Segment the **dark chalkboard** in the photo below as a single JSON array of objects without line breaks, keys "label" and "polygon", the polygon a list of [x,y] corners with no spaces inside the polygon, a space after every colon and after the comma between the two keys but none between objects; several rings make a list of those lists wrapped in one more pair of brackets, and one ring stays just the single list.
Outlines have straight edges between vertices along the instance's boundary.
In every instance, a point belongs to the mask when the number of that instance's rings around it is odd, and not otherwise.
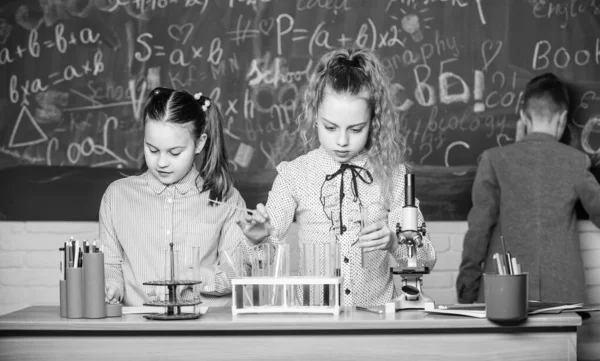
[{"label": "dark chalkboard", "polygon": [[0,144],[0,169],[24,165],[136,169],[141,163],[142,124],[140,118],[142,101],[148,90],[158,85],[205,93],[218,102],[226,117],[227,146],[241,191],[250,207],[265,200],[279,162],[296,158],[302,150],[293,132],[302,89],[320,54],[339,46],[361,46],[377,50],[389,72],[398,108],[402,110],[409,147],[408,155],[420,180],[419,194],[428,220],[464,220],[470,207],[470,189],[478,157],[484,149],[514,143],[516,114],[524,84],[534,75],[551,71],[568,80],[574,97],[568,136],[565,141],[589,154],[596,169],[600,164],[600,0],[299,0],[295,1],[241,0],[5,0],[0,6]]}]

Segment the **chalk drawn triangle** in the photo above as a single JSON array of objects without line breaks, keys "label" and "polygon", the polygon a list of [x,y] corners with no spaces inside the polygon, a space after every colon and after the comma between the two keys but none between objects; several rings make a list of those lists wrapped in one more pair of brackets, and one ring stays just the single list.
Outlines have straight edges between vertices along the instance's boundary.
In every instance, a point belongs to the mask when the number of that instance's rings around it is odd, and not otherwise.
[{"label": "chalk drawn triangle", "polygon": [[[49,138],[46,135],[36,122],[27,107],[23,106],[18,116],[9,141],[8,147],[11,148],[32,145],[40,143],[45,141]],[[29,129],[24,129],[19,132],[19,130],[21,127],[21,122],[25,116],[27,121],[26,125],[32,125],[37,134],[30,134]],[[21,138],[25,138],[15,144],[15,139],[17,132],[22,133]]]}]

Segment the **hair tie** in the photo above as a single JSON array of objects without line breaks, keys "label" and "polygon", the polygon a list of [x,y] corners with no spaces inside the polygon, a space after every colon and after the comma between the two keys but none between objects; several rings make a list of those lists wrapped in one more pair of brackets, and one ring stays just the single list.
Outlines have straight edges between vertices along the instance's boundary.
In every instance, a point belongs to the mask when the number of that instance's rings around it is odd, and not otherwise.
[{"label": "hair tie", "polygon": [[202,106],[203,111],[206,112],[211,103],[210,102],[208,99],[205,99],[204,104]]},{"label": "hair tie", "polygon": [[[203,111],[206,112],[211,103],[210,102],[209,100],[205,98],[204,102],[205,103],[201,106]],[[197,100],[200,100],[202,96],[202,92],[199,92],[194,94],[194,98]]]}]

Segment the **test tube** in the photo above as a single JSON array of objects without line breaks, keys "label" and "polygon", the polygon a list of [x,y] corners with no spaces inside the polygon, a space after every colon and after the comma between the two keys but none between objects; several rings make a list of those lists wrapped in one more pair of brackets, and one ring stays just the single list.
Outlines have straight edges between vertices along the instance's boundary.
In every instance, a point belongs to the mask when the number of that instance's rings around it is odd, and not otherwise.
[{"label": "test tube", "polygon": [[[259,261],[257,251],[257,246],[252,248],[250,255],[251,271],[250,276],[253,277],[259,277]],[[258,306],[260,305],[260,300],[259,285],[252,285],[251,288],[252,300],[252,304]]]},{"label": "test tube", "polygon": [[[169,281],[174,281],[178,279],[179,273],[179,262],[178,264],[179,256],[178,251],[174,251],[172,241],[169,245],[169,249],[164,251],[164,267],[164,280]],[[174,284],[170,284],[167,286],[158,286],[160,287],[164,287],[164,299],[161,301],[167,301],[174,304],[177,300],[176,288]],[[171,307],[166,307],[166,311],[165,314],[180,314],[180,306],[175,309]]]},{"label": "test tube", "polygon": [[[253,266],[252,275],[259,277],[271,277],[271,264],[273,261],[271,250],[271,243],[262,243],[254,247],[253,252]],[[254,305],[265,305],[269,304],[270,300],[271,288],[267,285],[254,285],[253,292],[253,301]]]},{"label": "test tube", "polygon": [[[262,277],[271,277],[273,274],[274,258],[273,245],[270,243],[263,243],[262,248]],[[261,305],[267,305],[270,303],[271,299],[272,288],[267,285],[262,285],[262,294]]]},{"label": "test tube", "polygon": [[[324,262],[323,267],[323,276],[329,277],[333,276],[333,266],[332,253],[332,249],[329,243],[325,244],[320,244],[320,246],[323,251],[323,258]],[[330,289],[329,285],[324,284],[322,288],[323,290],[323,295],[322,304],[325,306],[329,306],[330,302]]]},{"label": "test tube", "polygon": [[[308,243],[303,243],[302,245],[303,259],[302,257],[303,263],[303,272],[304,276],[313,276],[313,271],[315,270],[311,266],[311,261],[314,257],[314,244]],[[302,303],[305,306],[309,306],[310,304],[311,287],[307,283],[302,286],[302,292],[303,296]]]},{"label": "test tube", "polygon": [[[290,254],[289,249],[289,244],[285,243],[274,243],[275,250],[274,265],[272,268],[273,272],[272,276],[276,278],[289,276],[289,256]],[[271,305],[279,305],[288,306],[289,302],[290,292],[287,286],[282,284],[283,285],[273,285],[271,292]]]},{"label": "test tube", "polygon": [[[337,235],[335,231],[331,231],[330,234],[328,247],[330,250],[329,254],[330,254],[331,265],[330,267],[328,276],[333,277],[340,277],[341,273],[341,264],[340,255],[339,244],[337,240]],[[328,305],[333,305],[335,301],[335,293],[334,295],[335,285],[329,285],[329,298]]]},{"label": "test tube", "polygon": [[[368,207],[364,206],[361,206],[361,230],[365,228],[368,224],[369,216]],[[361,248],[361,267],[366,269],[367,265],[367,261],[364,248]]]},{"label": "test tube", "polygon": [[[323,244],[319,243],[313,244],[314,248],[313,272],[314,276],[323,276],[324,256],[324,249]],[[322,292],[322,287],[313,283],[311,290],[312,290],[312,301],[313,305],[319,306],[323,304],[321,296]]]},{"label": "test tube", "polygon": [[[242,278],[243,272],[243,260],[237,260],[243,256],[240,253],[240,249],[239,247],[234,251],[237,257],[232,257],[227,250],[224,250],[223,253],[225,260],[232,268],[235,278],[239,279]],[[251,299],[247,289],[241,284],[236,290],[239,300],[234,300],[237,304],[239,308],[243,308],[244,306],[243,302],[245,301],[249,302],[247,306],[252,306],[252,299]]]}]

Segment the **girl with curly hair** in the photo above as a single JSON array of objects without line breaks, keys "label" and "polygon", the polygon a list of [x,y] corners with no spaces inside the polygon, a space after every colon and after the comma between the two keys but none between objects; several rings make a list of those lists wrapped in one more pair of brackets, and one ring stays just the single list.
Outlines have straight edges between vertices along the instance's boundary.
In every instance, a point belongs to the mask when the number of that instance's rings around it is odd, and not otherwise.
[{"label": "girl with curly hair", "polygon": [[[258,203],[256,211],[237,224],[252,243],[271,242],[275,237],[285,241],[291,223],[295,220],[298,225],[298,239],[301,244],[331,242],[333,233],[339,245],[339,275],[344,276],[342,288],[343,305],[374,306],[390,302],[396,297],[390,267],[407,265],[407,247],[400,247],[394,231],[398,222],[402,223],[402,209],[404,205],[405,139],[401,132],[401,123],[390,94],[390,82],[378,57],[372,52],[361,49],[338,49],[324,54],[312,73],[305,92],[302,111],[298,118],[299,132],[307,148],[312,150],[290,162],[282,162],[277,167],[278,174],[270,192],[266,206]],[[417,253],[419,266],[433,267],[437,257],[427,235]],[[322,260],[301,260],[300,264],[305,268],[314,262],[320,264]],[[424,221],[419,209],[418,214],[419,225]]]}]

